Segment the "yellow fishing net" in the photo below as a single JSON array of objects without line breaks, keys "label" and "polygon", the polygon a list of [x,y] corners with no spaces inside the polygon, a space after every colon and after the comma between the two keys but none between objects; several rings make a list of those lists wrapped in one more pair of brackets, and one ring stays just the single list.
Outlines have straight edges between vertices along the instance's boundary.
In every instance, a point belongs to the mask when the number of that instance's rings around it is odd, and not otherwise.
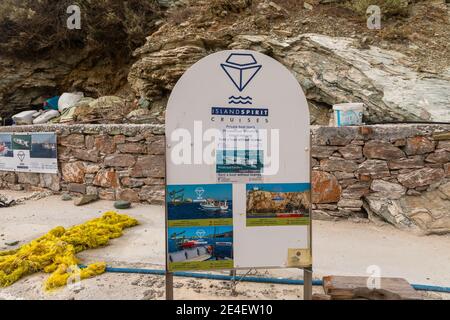
[{"label": "yellow fishing net", "polygon": [[41,271],[52,273],[45,283],[45,288],[48,290],[66,285],[69,279],[75,275],[80,280],[92,277],[105,272],[106,263],[95,263],[82,270],[76,268],[79,262],[75,254],[81,251],[107,245],[110,239],[120,237],[123,233],[123,229],[137,225],[137,220],[111,211],[104,213],[102,217],[91,220],[83,224],[66,229],[62,227],[56,227],[43,236],[14,250],[0,252],[0,287],[9,286],[24,276],[36,272]]}]

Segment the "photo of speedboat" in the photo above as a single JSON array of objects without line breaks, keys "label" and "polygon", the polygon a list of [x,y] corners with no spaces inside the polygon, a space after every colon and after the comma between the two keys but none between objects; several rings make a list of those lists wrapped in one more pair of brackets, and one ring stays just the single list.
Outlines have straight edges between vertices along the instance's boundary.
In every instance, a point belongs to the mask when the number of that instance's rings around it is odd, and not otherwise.
[{"label": "photo of speedboat", "polygon": [[175,263],[185,263],[190,262],[195,263],[196,268],[201,267],[196,263],[203,262],[206,270],[212,261],[229,261],[229,268],[232,268],[233,254],[233,226],[220,226],[218,227],[191,227],[169,228],[168,250],[169,252],[168,260],[170,264]]},{"label": "photo of speedboat", "polygon": [[220,211],[224,212],[228,211],[229,208],[228,203],[226,200],[224,202],[212,200],[213,199],[209,199],[202,203],[200,203],[200,207],[205,210],[210,211]]},{"label": "photo of speedboat", "polygon": [[21,147],[26,148],[30,148],[30,141],[24,139],[13,137],[13,143],[14,143],[21,146]]},{"label": "photo of speedboat", "polygon": [[213,185],[176,185],[168,186],[166,195],[168,212],[168,219],[172,225],[179,223],[184,226],[187,220],[229,219],[232,218],[233,205],[232,196],[232,184],[215,184]]}]

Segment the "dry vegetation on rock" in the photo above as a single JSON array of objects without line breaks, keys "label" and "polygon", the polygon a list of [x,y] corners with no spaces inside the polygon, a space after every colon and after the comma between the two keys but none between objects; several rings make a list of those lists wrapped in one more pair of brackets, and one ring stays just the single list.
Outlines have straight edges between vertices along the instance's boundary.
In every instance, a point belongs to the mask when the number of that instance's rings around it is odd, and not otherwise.
[{"label": "dry vegetation on rock", "polygon": [[53,50],[76,49],[89,47],[93,49],[124,52],[132,50],[142,44],[145,37],[154,27],[153,20],[159,13],[159,8],[155,0],[133,0],[129,1],[109,0],[98,1],[90,0],[80,0],[75,3],[81,8],[82,30],[71,30],[67,28],[66,20],[69,16],[66,11],[73,1],[67,0],[56,1],[52,0],[3,0],[0,4],[0,52],[17,56],[32,57],[45,53],[50,54]]}]

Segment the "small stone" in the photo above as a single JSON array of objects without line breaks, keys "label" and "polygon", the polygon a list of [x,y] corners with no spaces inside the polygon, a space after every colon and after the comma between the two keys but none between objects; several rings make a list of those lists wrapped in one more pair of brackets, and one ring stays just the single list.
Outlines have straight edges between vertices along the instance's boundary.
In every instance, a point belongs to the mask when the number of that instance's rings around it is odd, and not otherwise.
[{"label": "small stone", "polygon": [[137,143],[125,143],[127,144],[123,144],[117,145],[117,149],[122,153],[142,154],[146,153],[147,149],[145,145]]},{"label": "small stone", "polygon": [[328,172],[334,171],[353,172],[357,170],[358,166],[357,164],[350,160],[346,160],[337,158],[331,158],[333,159],[329,159],[321,160],[320,163],[321,168],[325,171],[330,171]]},{"label": "small stone", "polygon": [[77,147],[81,147],[85,145],[85,139],[83,134],[69,134],[71,135],[61,137],[59,141],[59,144],[63,146]]},{"label": "small stone", "polygon": [[450,162],[450,152],[449,152],[445,150],[439,150],[435,152],[430,154],[425,160],[426,162],[435,163],[445,164]]},{"label": "small stone", "polygon": [[[124,178],[121,178],[122,185],[126,187],[137,188],[142,187],[145,183],[146,185],[145,180],[127,177],[122,177]],[[150,179],[149,177],[148,179]]]},{"label": "small stone", "polygon": [[425,186],[427,186],[440,180],[444,177],[444,173],[443,169],[435,168],[425,168],[417,170],[407,173],[403,174],[399,174],[397,178],[400,183],[404,186],[408,188],[415,188]]},{"label": "small stone", "polygon": [[437,149],[442,149],[450,152],[450,141],[439,141]]},{"label": "small stone", "polygon": [[135,178],[144,177],[154,177],[154,178],[158,177],[163,178],[165,174],[165,160],[164,156],[156,155],[150,155],[148,156],[139,157],[135,165],[132,169],[130,175]]},{"label": "small stone", "polygon": [[126,137],[124,135],[120,134],[121,135],[117,135],[113,137],[113,140],[115,144],[124,144],[126,141]]},{"label": "small stone", "polygon": [[98,192],[98,196],[101,200],[105,200],[114,201],[116,200],[116,190],[114,189],[100,189]]},{"label": "small stone", "polygon": [[369,194],[370,192],[370,183],[368,182],[358,182],[347,187],[342,193],[342,198],[351,199],[359,199],[364,196]]},{"label": "small stone", "polygon": [[342,172],[338,171],[333,173],[333,175],[339,180],[344,180],[351,179],[355,178],[355,174],[352,172]]},{"label": "small stone", "polygon": [[339,149],[339,153],[341,154],[344,159],[353,160],[362,158],[363,154],[362,153],[362,147],[358,145],[351,144],[347,146]]},{"label": "small stone", "polygon": [[131,203],[128,201],[123,200],[119,200],[114,203],[114,207],[117,209],[129,209],[131,207]]},{"label": "small stone", "polygon": [[18,172],[17,175],[19,184],[29,184],[35,186],[39,185],[40,181],[40,177],[39,173],[26,173]]},{"label": "small stone", "polygon": [[89,195],[83,195],[83,196],[76,199],[74,201],[75,206],[81,206],[95,201],[99,199],[98,198],[97,195],[91,194]]},{"label": "small stone", "polygon": [[140,202],[140,200],[138,192],[132,189],[123,189],[117,191],[117,199],[131,202],[136,202],[134,203]]},{"label": "small stone", "polygon": [[422,136],[418,136],[416,137],[408,138],[406,144],[405,151],[407,155],[416,155],[429,153],[434,151],[435,147],[435,143],[427,138]]},{"label": "small stone", "polygon": [[388,166],[386,161],[382,160],[377,160],[369,159],[371,160],[367,160],[361,164],[359,166],[356,172],[359,175],[369,175],[373,178],[375,179],[377,178],[381,178],[390,176],[390,174]]},{"label": "small stone", "polygon": [[14,241],[10,242],[6,242],[5,245],[10,246],[15,246],[19,244],[21,242],[19,241]]},{"label": "small stone", "polygon": [[408,189],[407,193],[405,194],[412,196],[420,196],[421,194],[420,192],[413,189]]},{"label": "small stone", "polygon": [[428,229],[427,228],[428,233],[437,234],[446,234],[450,232],[450,217],[444,217],[442,218],[432,222],[427,225]]},{"label": "small stone", "polygon": [[163,204],[164,202],[165,187],[163,186],[143,186],[139,194],[140,200],[150,202],[148,203],[155,204]]},{"label": "small stone", "polygon": [[406,139],[397,139],[399,140],[395,140],[393,144],[395,145],[393,146],[399,147],[406,146]]},{"label": "small stone", "polygon": [[62,172],[63,178],[65,182],[78,183],[84,183],[85,168],[82,162],[74,162],[63,164],[62,167]]},{"label": "small stone", "polygon": [[396,159],[389,161],[388,165],[391,170],[404,169],[414,169],[421,168],[424,166],[424,162],[422,156],[417,156],[413,158]]},{"label": "small stone", "polygon": [[439,191],[443,193],[446,197],[448,199],[450,199],[450,182],[448,182],[439,186]]},{"label": "small stone", "polygon": [[78,193],[85,194],[86,192],[86,186],[87,185],[83,184],[70,183],[68,186],[68,191]]},{"label": "small stone", "polygon": [[444,172],[446,176],[450,176],[450,163],[446,163],[448,164],[444,164]]},{"label": "small stone", "polygon": [[399,184],[382,180],[374,180],[371,185],[371,190],[380,194],[377,195],[390,199],[398,199],[402,197],[406,192],[406,188]]},{"label": "small stone", "polygon": [[147,149],[148,147],[147,153],[150,155],[164,155],[165,153],[165,139],[162,137],[158,137],[152,136],[154,137],[148,137],[147,140]]},{"label": "small stone", "polygon": [[311,11],[312,10],[314,9],[313,5],[310,4],[306,2],[304,2],[304,8]]},{"label": "small stone", "polygon": [[132,167],[136,163],[136,159],[133,155],[125,154],[115,154],[105,157],[105,158],[104,162],[106,166],[119,167]]},{"label": "small stone", "polygon": [[93,184],[96,186],[117,188],[120,184],[117,174],[114,170],[115,169],[101,169],[97,174],[94,179]]},{"label": "small stone", "polygon": [[330,157],[338,148],[339,147],[331,146],[312,146],[311,151],[311,155],[314,159],[315,158],[321,159]]},{"label": "small stone", "polygon": [[97,162],[98,160],[98,151],[96,150],[89,150],[76,149],[72,150],[72,155],[77,159],[92,162]]},{"label": "small stone", "polygon": [[94,139],[94,143],[95,149],[102,153],[107,154],[111,154],[115,152],[116,150],[116,144],[113,137],[112,137],[105,135],[99,135],[101,136],[96,136]]},{"label": "small stone", "polygon": [[363,201],[362,201],[358,199],[342,199],[337,203],[338,207],[343,208],[358,208],[358,211],[363,205]]},{"label": "small stone", "polygon": [[375,141],[370,141],[365,144],[363,151],[364,156],[370,159],[375,159],[388,160],[402,158],[405,156],[404,152],[400,149],[387,142],[373,140]]},{"label": "small stone", "polygon": [[313,203],[335,203],[339,201],[341,194],[341,187],[337,179],[331,174],[326,172],[320,171],[312,171],[312,199]]}]

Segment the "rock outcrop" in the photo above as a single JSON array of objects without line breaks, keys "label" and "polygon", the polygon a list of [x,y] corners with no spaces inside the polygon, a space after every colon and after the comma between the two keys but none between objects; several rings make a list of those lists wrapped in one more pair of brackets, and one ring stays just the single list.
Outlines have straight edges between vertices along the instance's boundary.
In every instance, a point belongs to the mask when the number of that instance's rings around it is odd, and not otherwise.
[{"label": "rock outcrop", "polygon": [[450,112],[448,108],[450,104],[450,76],[444,73],[440,75],[417,72],[412,64],[403,54],[371,46],[362,49],[353,39],[332,37],[314,34],[306,34],[295,37],[285,38],[274,35],[252,35],[238,34],[234,35],[222,30],[214,35],[188,34],[167,39],[161,39],[158,32],[148,38],[147,44],[135,53],[141,58],[131,69],[128,79],[133,89],[141,96],[156,101],[161,98],[166,97],[184,71],[197,61],[211,52],[226,49],[249,49],[263,52],[272,56],[290,69],[297,78],[311,103],[330,106],[334,104],[346,102],[362,102],[366,105],[365,122],[406,121],[450,121]]},{"label": "rock outcrop", "polygon": [[294,210],[308,211],[310,207],[309,192],[296,193],[292,192],[284,193],[271,192],[259,190],[257,191],[248,191],[247,196],[247,213],[251,214],[254,213],[262,214],[266,213],[269,214],[290,212]]}]

